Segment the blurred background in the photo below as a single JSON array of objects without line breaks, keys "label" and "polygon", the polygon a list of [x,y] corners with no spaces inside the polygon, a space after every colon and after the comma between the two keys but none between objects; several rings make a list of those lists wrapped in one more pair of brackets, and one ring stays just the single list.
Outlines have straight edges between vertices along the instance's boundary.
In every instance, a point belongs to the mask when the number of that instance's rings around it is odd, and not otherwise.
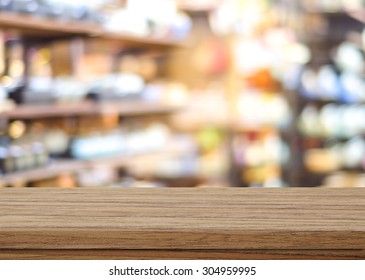
[{"label": "blurred background", "polygon": [[365,0],[148,0],[73,0],[0,0],[0,187],[365,187]]}]

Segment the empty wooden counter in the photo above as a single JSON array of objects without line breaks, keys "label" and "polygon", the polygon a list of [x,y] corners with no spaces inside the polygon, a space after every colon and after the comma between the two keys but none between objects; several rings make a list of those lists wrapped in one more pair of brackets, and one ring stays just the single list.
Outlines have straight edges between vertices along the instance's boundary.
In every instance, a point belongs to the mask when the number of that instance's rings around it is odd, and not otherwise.
[{"label": "empty wooden counter", "polygon": [[319,259],[365,259],[365,189],[244,189],[232,188],[210,189],[36,189],[0,189],[0,259],[7,259]]}]

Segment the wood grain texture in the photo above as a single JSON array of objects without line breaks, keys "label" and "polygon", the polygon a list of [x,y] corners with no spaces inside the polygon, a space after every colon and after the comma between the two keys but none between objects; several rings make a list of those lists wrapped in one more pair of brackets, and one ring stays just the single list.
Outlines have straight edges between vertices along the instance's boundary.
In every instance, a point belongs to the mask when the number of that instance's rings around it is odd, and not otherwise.
[{"label": "wood grain texture", "polygon": [[[311,259],[315,255],[324,257],[364,258],[365,240],[365,189],[359,189],[244,189],[232,188],[210,189],[59,189],[6,189],[0,189],[0,251],[13,252],[13,256],[19,254],[19,250],[31,254],[37,252],[40,256],[56,258],[69,250],[86,258],[87,250],[94,252],[112,252],[109,257],[122,257],[132,253],[142,258],[141,252],[156,252],[155,257],[163,258],[174,252],[197,257],[205,252],[215,253],[218,258],[230,258],[225,252],[230,252],[235,256],[268,256],[270,251],[272,257],[291,257],[304,255]],[[102,257],[103,253],[96,255]]]},{"label": "wood grain texture", "polygon": [[15,259],[21,259],[26,260],[30,259],[37,260],[62,260],[66,259],[75,260],[149,260],[153,259],[164,260],[239,260],[243,259],[250,260],[269,260],[273,259],[280,260],[306,260],[310,259],[325,260],[361,260],[365,259],[365,250],[64,250],[4,250],[0,251],[0,260]]}]

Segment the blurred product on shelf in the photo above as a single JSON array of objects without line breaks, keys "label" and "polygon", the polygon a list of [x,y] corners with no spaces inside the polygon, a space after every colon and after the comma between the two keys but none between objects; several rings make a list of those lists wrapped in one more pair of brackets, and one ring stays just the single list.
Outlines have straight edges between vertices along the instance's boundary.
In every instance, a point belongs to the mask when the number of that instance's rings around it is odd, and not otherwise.
[{"label": "blurred product on shelf", "polygon": [[53,19],[64,22],[79,22],[96,25],[102,27],[106,32],[130,34],[142,37],[150,36],[161,38],[170,38],[178,40],[186,38],[189,34],[192,27],[192,21],[188,15],[179,11],[176,1],[167,0],[133,1],[128,1],[121,7],[121,2],[116,0],[85,1],[55,0],[4,0],[0,2],[0,11],[9,13],[30,15],[36,18],[46,18]]},{"label": "blurred product on shelf", "polygon": [[306,105],[301,114],[298,122],[298,126],[302,134],[312,137],[346,139],[359,135],[363,135],[365,132],[365,126],[363,121],[365,116],[365,105],[361,104],[348,105],[344,105],[332,103],[329,103],[318,109],[314,104]]},{"label": "blurred product on shelf", "polygon": [[[296,128],[295,139],[297,159],[295,163],[297,167],[296,174],[299,182],[306,186],[318,185],[322,184],[327,186],[331,184],[338,186],[342,182],[344,187],[362,185],[357,183],[347,183],[337,172],[344,171],[357,177],[364,169],[365,147],[363,118],[364,120],[365,84],[364,74],[365,68],[365,55],[361,40],[364,24],[357,15],[363,14],[364,8],[364,1],[302,1],[298,11],[303,20],[303,25],[297,27],[298,33],[302,39],[308,46],[312,54],[310,60],[299,68],[295,76],[295,81],[291,87],[286,87],[292,92],[298,95],[294,103]],[[336,171],[336,175],[329,175]]]},{"label": "blurred product on shelf", "polygon": [[323,181],[323,187],[334,188],[350,188],[365,187],[365,175],[364,173],[344,172],[336,172],[326,177]]},{"label": "blurred product on shelf", "polygon": [[244,36],[251,34],[257,29],[257,26],[263,26],[267,24],[271,24],[273,19],[272,15],[269,11],[274,5],[272,1],[264,0],[254,1],[256,0],[247,0],[245,1],[239,0],[233,1],[216,1],[219,2],[218,7],[211,12],[209,19],[212,30],[218,35],[225,35],[235,33]]},{"label": "blurred product on shelf", "polygon": [[[27,128],[25,123],[20,121],[14,121],[9,124],[7,133],[11,139],[3,141],[8,143],[0,143],[1,155],[0,174],[4,175],[9,173],[27,170],[44,166],[48,163],[49,159],[49,155],[44,143],[35,139],[26,133]],[[1,145],[6,144],[5,147]]]},{"label": "blurred product on shelf", "polygon": [[101,10],[104,5],[114,1],[77,1],[61,0],[5,0],[0,2],[0,10],[9,12],[27,14],[39,17],[45,17],[68,21],[78,21],[101,24],[104,20],[104,16]]},{"label": "blurred product on shelf", "polygon": [[[63,120],[57,122],[48,120],[32,122],[28,125],[20,121],[13,121],[9,126],[7,134],[12,137],[1,149],[0,180],[2,175],[20,174],[21,171],[36,169],[49,164],[50,168],[56,162],[70,157],[80,163],[78,174],[90,172],[109,174],[115,174],[115,168],[122,164],[133,164],[133,156],[141,155],[141,160],[136,162],[143,167],[143,173],[147,172],[146,165],[150,162],[156,164],[154,160],[148,161],[144,155],[163,152],[167,146],[175,146],[168,127],[162,123],[156,122],[137,120],[126,122],[121,126],[114,120],[103,120],[85,118],[79,120],[79,124],[75,128],[78,135],[72,135],[72,126]],[[191,152],[189,145],[188,150],[183,147],[182,151],[166,152],[166,158],[160,156],[159,161],[161,165],[172,156],[176,156],[180,153],[186,154]],[[107,182],[100,179],[93,184],[102,185]],[[89,184],[76,183],[76,185],[84,186]],[[62,171],[54,177],[62,176]],[[109,184],[118,180],[110,180]],[[92,168],[88,168],[90,163]]]},{"label": "blurred product on shelf", "polygon": [[[24,52],[21,41],[17,39],[13,39],[5,41],[5,53],[6,57],[3,74],[1,80],[4,87],[0,87],[1,112],[13,108],[11,100],[18,104],[42,104],[78,102],[88,99],[99,101],[111,101],[140,100],[167,103],[178,105],[184,105],[187,93],[186,87],[179,83],[156,78],[159,70],[156,61],[152,58],[140,58],[130,55],[121,58],[116,72],[110,73],[112,67],[111,63],[112,59],[112,54],[102,55],[97,52],[86,53],[73,57],[80,61],[80,65],[72,68],[72,62],[54,66],[54,60],[58,53],[53,51],[56,50],[72,48],[72,43],[69,45],[53,43],[49,45],[44,44],[39,47],[33,47],[27,50],[29,76],[25,85],[24,81],[25,69],[23,60]],[[67,55],[66,60],[70,60],[70,54]],[[77,77],[71,74],[76,71]],[[104,66],[99,66],[101,62]]]},{"label": "blurred product on shelf", "polygon": [[149,36],[167,38],[182,39],[187,37],[192,27],[192,23],[189,17],[185,14],[178,11],[178,7],[176,1],[166,0],[154,0],[150,1],[136,0],[134,1],[127,1],[127,4],[121,9],[113,11],[108,17],[104,24],[105,29],[112,32],[131,33],[140,36]]},{"label": "blurred product on shelf", "polygon": [[314,172],[319,173],[324,173],[332,171],[336,171],[342,169],[351,169],[358,170],[365,169],[365,140],[361,137],[355,137],[345,142],[332,140],[325,144],[323,148],[319,149],[308,149],[305,153],[305,164],[308,169]]},{"label": "blurred product on shelf", "polygon": [[20,39],[15,37],[7,39],[7,34],[3,33],[2,40],[1,44],[4,44],[4,57],[4,67],[2,73],[1,82],[7,92],[9,98],[17,100],[21,98],[21,92],[23,91],[25,84],[25,67],[23,57],[24,59],[24,52],[23,43]]},{"label": "blurred product on shelf", "polygon": [[94,0],[90,1],[52,0],[0,0],[0,186],[37,187],[157,187],[208,186],[265,187],[308,186],[365,187],[365,47],[364,0],[303,0],[299,1],[245,0]]},{"label": "blurred product on shelf", "polygon": [[307,63],[311,57],[311,53],[307,46],[299,43],[298,39],[294,32],[288,28],[270,28],[264,32],[259,36],[255,35],[250,38],[243,38],[237,41],[235,51],[235,55],[237,59],[237,66],[238,70],[242,75],[247,76],[257,75],[257,81],[265,84],[257,85],[263,87],[274,86],[266,83],[270,82],[269,75],[282,81],[294,65]]},{"label": "blurred product on shelf", "polygon": [[179,186],[184,186],[184,184],[179,183],[178,179],[186,183],[193,183],[194,186],[204,182],[208,184],[218,183],[223,184],[226,175],[229,167],[229,161],[225,151],[223,133],[219,130],[211,128],[209,129],[203,129],[191,135],[184,133],[175,134],[169,145],[175,147],[171,149],[178,151],[174,155],[158,161],[142,162],[137,161],[128,166],[128,170],[131,175],[139,177],[149,177],[159,178],[163,181],[168,181],[172,183],[174,179]]},{"label": "blurred product on shelf", "polygon": [[365,58],[363,52],[355,45],[349,42],[344,42],[337,48],[337,52],[334,58],[335,65],[324,65],[319,67],[317,71],[311,68],[307,67],[304,69],[301,77],[301,83],[300,92],[304,98],[315,100],[330,100],[345,103],[357,103],[365,101],[365,93],[364,89],[365,85],[365,81],[363,78],[363,73],[365,69]]},{"label": "blurred product on shelf", "polygon": [[108,76],[102,77],[98,80],[94,81],[90,87],[89,96],[92,95],[94,99],[99,100],[108,100],[139,99],[142,92],[145,86],[143,79],[139,76],[135,74],[109,74]]},{"label": "blurred product on shelf", "polygon": [[[289,105],[284,97],[277,93],[265,92],[253,89],[249,90],[246,89],[239,97],[237,104],[238,111],[237,122],[238,127],[249,130],[255,130],[267,127],[273,127],[279,129],[283,129],[287,128],[290,122],[290,117],[291,115]],[[262,111],[262,114],[258,113]]]},{"label": "blurred product on shelf", "polygon": [[225,98],[224,85],[219,82],[213,82],[204,89],[200,89],[191,90],[190,97],[186,103],[187,105],[185,109],[181,112],[170,117],[174,127],[183,131],[195,131],[205,127],[217,127],[224,128],[229,125],[229,116],[227,106],[227,101]]},{"label": "blurred product on shelf", "polygon": [[141,127],[137,129],[130,128],[125,131],[122,129],[109,134],[94,135],[83,137],[74,137],[71,141],[69,148],[69,154],[72,158],[81,159],[94,159],[100,157],[105,157],[115,155],[133,154],[148,153],[148,152],[162,150],[168,141],[169,135],[168,128],[161,124],[154,124],[142,129]]},{"label": "blurred product on shelf", "polygon": [[290,155],[289,149],[287,145],[274,130],[250,132],[238,135],[235,137],[234,148],[234,154],[236,163],[243,168],[243,174],[242,172],[243,181],[252,186],[277,187],[286,186],[282,179],[282,175],[281,168],[288,163]]}]

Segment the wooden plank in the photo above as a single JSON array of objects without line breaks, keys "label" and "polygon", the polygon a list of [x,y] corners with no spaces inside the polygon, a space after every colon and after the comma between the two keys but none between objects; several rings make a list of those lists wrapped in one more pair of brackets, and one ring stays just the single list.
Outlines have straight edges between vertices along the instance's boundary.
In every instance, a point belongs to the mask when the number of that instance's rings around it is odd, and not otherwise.
[{"label": "wooden plank", "polygon": [[365,189],[359,189],[261,189],[244,189],[236,188],[214,189],[196,189],[4,189],[0,190],[0,249],[7,250],[57,250],[96,250],[203,250],[365,250]]}]

